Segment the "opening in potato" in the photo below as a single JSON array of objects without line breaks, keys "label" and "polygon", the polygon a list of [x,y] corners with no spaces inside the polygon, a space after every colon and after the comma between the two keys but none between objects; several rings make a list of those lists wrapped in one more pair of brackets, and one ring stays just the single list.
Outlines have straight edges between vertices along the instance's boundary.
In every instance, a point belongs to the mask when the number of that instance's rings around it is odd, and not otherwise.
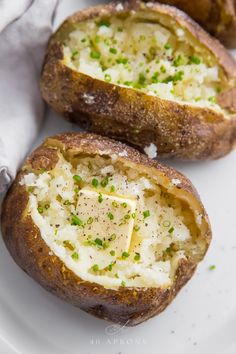
[{"label": "opening in potato", "polygon": [[[142,167],[118,160],[116,155],[108,156],[77,154],[68,159],[59,152],[59,159],[54,168],[48,171],[30,172],[24,175],[19,184],[26,187],[29,194],[28,210],[35,225],[39,228],[41,236],[50,249],[52,253],[59,257],[66,266],[82,279],[94,283],[100,284],[107,288],[116,289],[120,287],[141,287],[170,288],[173,282],[180,260],[186,259],[195,263],[201,260],[206,250],[206,241],[201,235],[199,227],[202,221],[202,215],[194,213],[185,201],[171,193],[162,184],[143,171]],[[182,182],[177,179],[172,179],[172,187]]]}]

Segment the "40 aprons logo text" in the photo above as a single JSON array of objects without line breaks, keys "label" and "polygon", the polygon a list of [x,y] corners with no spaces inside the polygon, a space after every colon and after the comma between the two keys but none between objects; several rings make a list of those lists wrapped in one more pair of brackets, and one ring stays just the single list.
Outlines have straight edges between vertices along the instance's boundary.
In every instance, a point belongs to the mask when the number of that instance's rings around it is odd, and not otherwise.
[{"label": "40 aprons logo text", "polygon": [[127,327],[128,322],[127,321],[124,325],[112,324],[106,327],[105,330],[105,336],[93,338],[90,339],[90,344],[93,345],[105,345],[103,344],[110,345],[146,345],[147,343],[145,339],[141,337],[137,337],[130,334],[129,336],[130,328]]}]

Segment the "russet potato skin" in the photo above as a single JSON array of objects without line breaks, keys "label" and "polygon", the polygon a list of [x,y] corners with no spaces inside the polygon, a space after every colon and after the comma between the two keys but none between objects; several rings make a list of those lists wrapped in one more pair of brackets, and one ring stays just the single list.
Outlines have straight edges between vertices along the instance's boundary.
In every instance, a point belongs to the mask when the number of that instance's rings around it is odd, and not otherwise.
[{"label": "russet potato skin", "polygon": [[185,12],[197,22],[206,30],[216,37],[225,45],[230,48],[236,48],[236,0],[220,0],[216,1],[212,0],[200,0],[196,1],[182,0],[158,0],[159,3],[175,6],[181,10]]},{"label": "russet potato skin", "polygon": [[[95,79],[89,76],[71,69],[63,64],[63,55],[62,44],[68,34],[74,27],[76,23],[100,16],[110,16],[117,13],[117,3],[97,6],[77,13],[66,20],[50,40],[41,76],[41,90],[43,98],[53,109],[68,120],[80,125],[89,131],[108,136],[128,143],[142,150],[151,143],[156,144],[159,158],[171,158],[183,160],[197,160],[214,159],[224,156],[234,148],[236,140],[236,110],[235,105],[228,105],[230,95],[232,103],[236,100],[236,91],[231,89],[227,90],[220,94],[218,100],[221,106],[229,109],[232,113],[228,119],[222,113],[206,108],[202,108],[161,99],[130,88],[123,87]],[[227,78],[236,82],[236,64],[221,44],[211,37],[186,15],[174,7],[158,4],[152,4],[151,10],[172,16],[182,27],[186,29],[215,55]],[[135,1],[123,4],[124,13],[134,10],[150,11],[150,7]]]},{"label": "russet potato skin", "polygon": [[[162,312],[173,299],[184,285],[192,276],[196,268],[197,264],[186,259],[180,262],[172,286],[166,289],[156,288],[137,288],[121,287],[117,290],[106,289],[101,285],[82,280],[66,267],[56,255],[49,255],[50,249],[41,237],[40,232],[27,212],[27,206],[29,195],[25,187],[19,184],[22,176],[30,171],[49,170],[54,167],[58,159],[59,150],[66,157],[82,152],[86,154],[117,154],[118,158],[140,168],[151,176],[158,175],[168,184],[171,179],[178,179],[182,182],[177,187],[173,186],[173,193],[180,193],[188,198],[189,203],[198,209],[203,216],[200,233],[204,240],[206,252],[211,240],[211,230],[207,215],[196,191],[189,180],[177,171],[154,161],[130,147],[118,142],[92,134],[74,133],[66,133],[48,139],[37,149],[31,154],[18,174],[7,194],[3,203],[1,217],[3,238],[8,250],[15,261],[26,273],[47,290],[64,300],[83,310],[103,319],[130,326],[136,325]],[[123,156],[124,150],[128,156]],[[121,152],[123,157],[118,157]]]}]

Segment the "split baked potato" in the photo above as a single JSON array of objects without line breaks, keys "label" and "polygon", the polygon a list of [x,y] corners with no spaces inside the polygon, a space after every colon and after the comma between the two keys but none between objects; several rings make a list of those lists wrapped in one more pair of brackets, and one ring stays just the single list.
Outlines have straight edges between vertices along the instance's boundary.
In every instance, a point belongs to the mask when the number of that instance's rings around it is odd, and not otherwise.
[{"label": "split baked potato", "polygon": [[100,318],[127,325],[136,325],[163,311],[193,274],[199,262],[203,259],[211,240],[211,231],[207,215],[196,191],[189,180],[178,172],[151,159],[126,145],[97,135],[78,133],[67,133],[49,138],[31,154],[18,174],[5,199],[2,208],[2,233],[6,246],[17,264],[30,276],[46,289],[68,302]]},{"label": "split baked potato", "polygon": [[226,154],[235,146],[236,137],[236,63],[219,42],[211,37],[186,15],[177,9],[166,5],[147,3],[131,2],[129,3],[114,3],[94,7],[77,13],[66,20],[52,37],[49,43],[41,78],[41,91],[44,98],[51,107],[70,121],[80,124],[88,130],[125,141],[147,152],[151,151],[151,156],[167,157],[188,160],[217,158]]},{"label": "split baked potato", "polygon": [[195,1],[183,0],[157,0],[161,3],[175,6],[185,12],[196,21],[205,29],[209,32],[216,37],[229,48],[236,48],[236,0],[199,0]]}]

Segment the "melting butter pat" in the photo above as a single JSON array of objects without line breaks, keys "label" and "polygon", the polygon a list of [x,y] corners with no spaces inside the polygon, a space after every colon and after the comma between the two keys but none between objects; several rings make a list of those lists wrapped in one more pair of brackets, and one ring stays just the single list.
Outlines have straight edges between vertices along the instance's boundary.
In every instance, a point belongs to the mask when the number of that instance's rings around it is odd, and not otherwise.
[{"label": "melting butter pat", "polygon": [[105,242],[105,248],[108,252],[114,249],[116,256],[120,256],[125,251],[129,251],[134,224],[134,215],[136,208],[136,201],[133,199],[120,197],[120,196],[109,195],[104,193],[92,190],[84,187],[79,193],[79,195],[76,212],[78,216],[82,221],[84,226],[83,231],[83,237],[95,240],[97,239],[102,240],[103,246]]}]

